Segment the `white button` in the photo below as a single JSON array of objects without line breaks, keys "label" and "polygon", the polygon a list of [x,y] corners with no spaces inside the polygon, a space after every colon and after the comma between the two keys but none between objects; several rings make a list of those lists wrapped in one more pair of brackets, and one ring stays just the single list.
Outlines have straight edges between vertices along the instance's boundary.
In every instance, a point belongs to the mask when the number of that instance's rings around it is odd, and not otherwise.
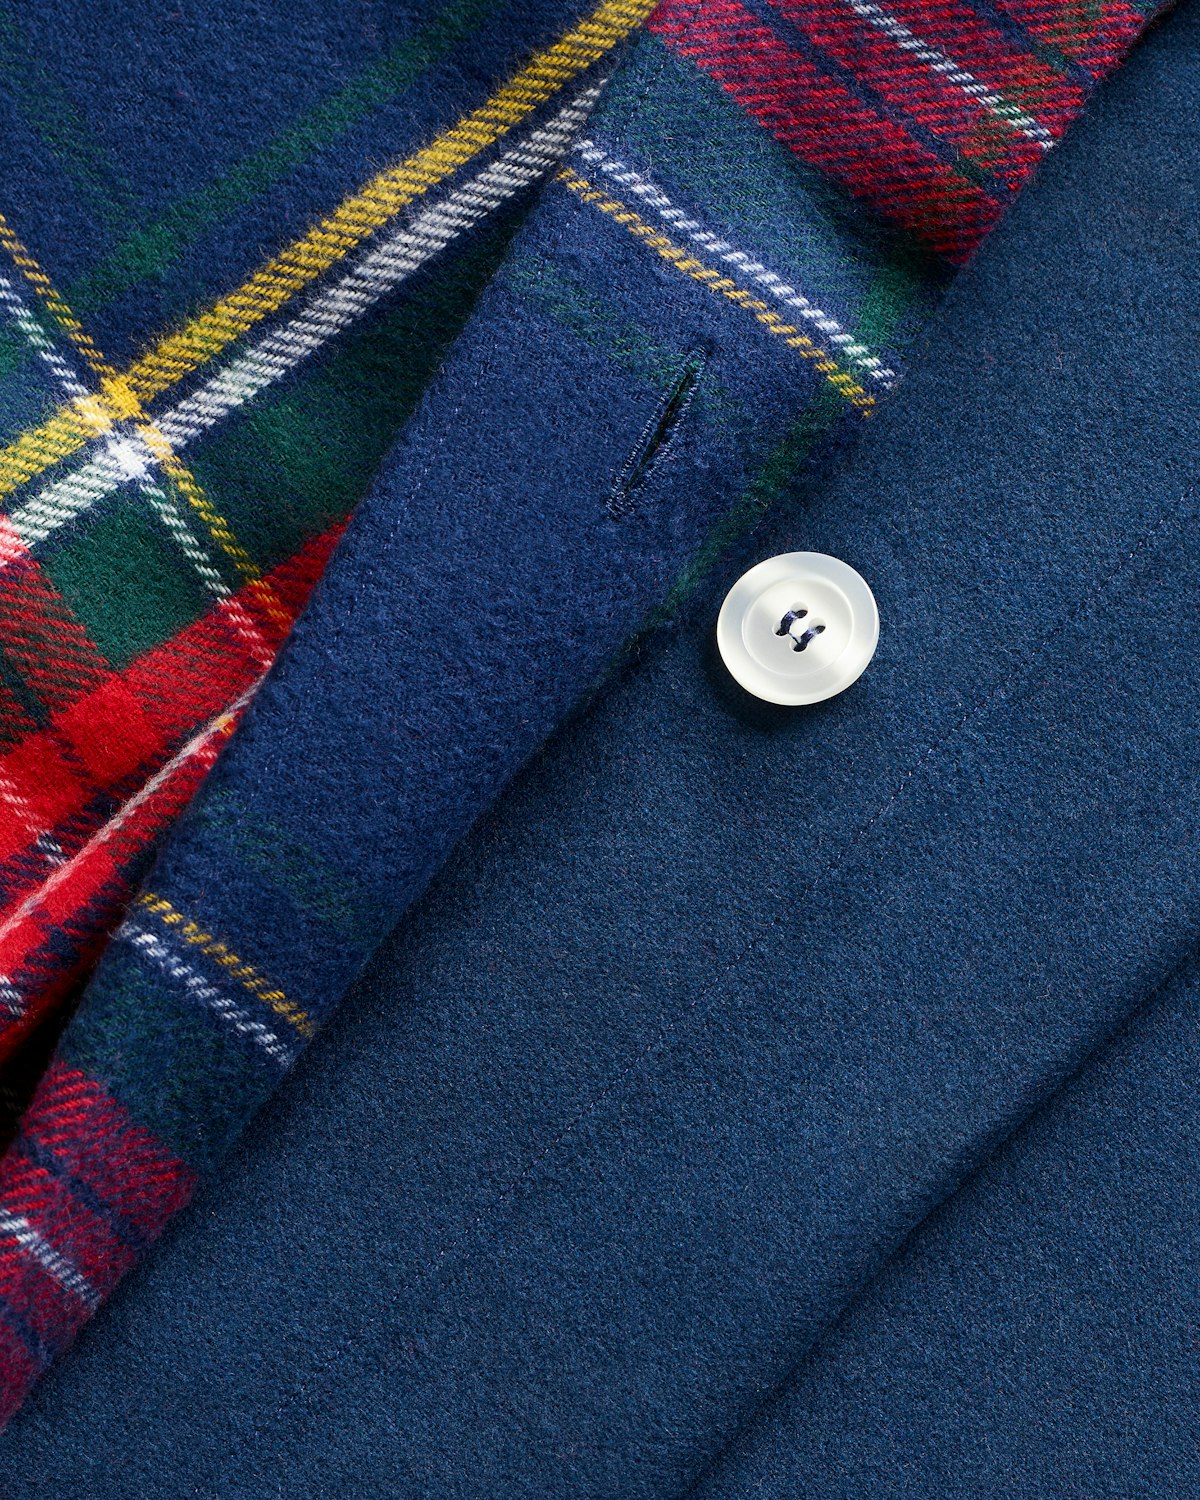
[{"label": "white button", "polygon": [[832,556],[811,552],[794,552],[773,557],[753,567],[736,582],[723,603],[717,622],[717,643],[728,670],[744,689],[767,702],[786,705],[813,704],[838,694],[858,679],[875,653],[879,632],[878,608],[868,584],[852,567]]}]

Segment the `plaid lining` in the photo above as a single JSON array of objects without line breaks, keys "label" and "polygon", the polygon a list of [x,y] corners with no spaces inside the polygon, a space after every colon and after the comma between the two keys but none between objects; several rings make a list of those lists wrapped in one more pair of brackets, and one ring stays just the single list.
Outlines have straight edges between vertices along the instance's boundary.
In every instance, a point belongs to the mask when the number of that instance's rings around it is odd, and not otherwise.
[{"label": "plaid lining", "polygon": [[[1074,6],[996,7],[1018,33],[1012,42],[999,27],[989,35],[981,16],[962,62],[955,56],[963,8],[935,3],[892,10],[857,0],[783,0],[755,11],[734,0],[665,0],[649,24],[678,54],[695,62],[800,159],[955,265],[967,259],[1080,107],[1086,85],[1110,68],[1145,25],[1145,15],[1121,3],[1101,5],[1082,37],[1073,30]],[[1069,74],[1053,90],[1031,92],[1031,73],[1043,71],[1030,53],[1029,37],[1069,43],[1089,77],[1077,85]],[[1006,93],[1018,79],[1021,91],[1010,104]]]},{"label": "plaid lining", "polygon": [[[0,543],[0,702],[8,699],[7,746],[0,762],[0,1058],[10,1053],[89,961],[135,882],[152,841],[195,788],[223,738],[202,728],[262,677],[316,578],[332,537],[312,540],[276,575],[265,576],[180,454],[358,321],[384,296],[541,175],[563,152],[596,98],[591,84],[538,124],[538,110],[600,59],[645,11],[615,0],[533,59],[483,105],[396,167],[386,169],[227,296],[118,373],[104,357],[49,278],[9,226],[0,219],[0,241],[29,292],[0,277],[0,309],[21,332],[63,404],[0,451],[0,489],[8,499]],[[453,178],[455,185],[416,216],[390,230],[403,209]],[[146,407],[195,375],[201,376],[173,405],[151,417]],[[489,151],[520,126],[523,139],[492,156]],[[170,763],[172,772],[146,796],[147,783]]]},{"label": "plaid lining", "polygon": [[[334,537],[329,531],[298,568],[245,573],[238,539],[177,453],[311,340],[340,330],[387,264],[405,267],[554,159],[590,101],[571,102],[467,183],[456,176],[602,56],[643,17],[638,5],[608,3],[431,146],[383,173],[249,280],[118,374],[90,357],[63,299],[9,248],[66,341],[41,322],[57,361],[75,350],[94,382],[0,452],[0,485],[13,497],[0,547],[0,682],[15,728],[0,769],[0,873],[15,914],[0,935],[14,954],[4,992],[12,1035],[96,941],[132,878],[121,844],[141,846],[188,796],[312,581]],[[727,524],[766,501],[807,450],[848,415],[857,422],[895,381],[914,323],[953,268],[968,257],[1093,88],[1145,26],[1148,12],[1105,0],[1084,11],[1056,0],[964,5],[946,0],[663,0],[648,25],[670,56],[734,105],[757,127],[811,180],[814,201],[835,202],[802,263],[790,261],[785,226],[764,237],[666,150],[655,164],[599,130],[557,176],[613,255],[653,254],[664,271],[710,293],[749,333],[790,349],[812,378],[805,407]],[[6,1415],[171,1215],[298,1053],[330,997],[292,993],[264,954],[181,904],[168,885],[141,898],[96,978],[110,1005],[68,1027],[66,1048],[45,1076],[0,1172],[0,1407]],[[136,567],[162,581],[157,644],[136,637],[83,581],[88,570],[121,573],[116,548],[101,562],[101,536],[113,492],[145,481],[158,488],[199,551],[194,557],[165,520],[148,532]],[[194,1140],[114,1093],[118,1056],[154,997],[173,1006],[168,1069],[180,1061],[228,1110],[188,1116]],[[558,322],[610,340],[614,360],[662,365],[648,340],[602,333],[586,310],[587,289],[527,269],[530,290]],[[387,241],[377,238],[406,206],[452,178],[457,186]],[[198,558],[227,592],[179,624],[181,589],[212,589]],[[200,377],[169,410],[149,417],[147,407],[196,373]],[[362,246],[363,260],[338,284],[321,280]],[[313,299],[287,321],[271,321],[311,285]],[[210,378],[203,367],[229,349],[231,360]],[[55,468],[76,454],[83,462],[63,477]],[[260,343],[239,345],[263,323]]]}]

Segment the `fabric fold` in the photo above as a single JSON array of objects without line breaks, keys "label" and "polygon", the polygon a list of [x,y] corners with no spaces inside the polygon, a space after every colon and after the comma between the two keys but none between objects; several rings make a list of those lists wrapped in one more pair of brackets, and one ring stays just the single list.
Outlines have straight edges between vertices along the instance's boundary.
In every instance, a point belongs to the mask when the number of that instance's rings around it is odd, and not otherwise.
[{"label": "fabric fold", "polygon": [[[20,171],[21,147],[37,116],[7,121],[9,156],[0,180],[0,318],[0,634],[5,681],[0,696],[0,1061],[77,987],[145,870],[157,840],[190,798],[277,652],[354,504],[412,408],[528,201],[530,185],[556,161],[595,97],[597,78],[585,76],[623,34],[622,7],[601,7],[591,25],[571,27],[572,7],[539,0],[495,23],[484,0],[448,0],[422,17],[392,5],[347,27],[325,15],[274,28],[262,8],[224,9],[217,29],[237,34],[238,71],[209,81],[211,113],[224,118],[240,160],[190,163],[192,134],[159,95],[182,66],[174,23],[130,46],[139,16],[130,11],[127,30],[91,39],[97,74],[130,72],[149,159],[109,146],[142,179],[163,171],[170,205],[157,214],[121,215],[122,238],[44,187],[44,163]],[[260,128],[282,112],[286,125],[263,144]],[[494,80],[516,53],[527,58],[512,77]],[[89,273],[68,275],[79,254]],[[262,244],[282,241],[261,265]]]},{"label": "fabric fold", "polygon": [[[576,154],[560,169],[352,524],[277,668],[160,860],[97,972],[0,1172],[0,1208],[28,1221],[5,1254],[8,1409],[126,1269],[126,1248],[88,1257],[93,1214],[76,1183],[119,1212],[167,1175],[189,1182],[210,1173],[465,830],[676,589],[803,466],[854,434],[894,383],[912,339],[945,284],[1147,17],[1118,4],[1074,32],[1065,9],[1008,7],[972,32],[975,61],[941,65],[965,39],[957,23],[931,37],[873,7],[716,9],[665,6],[610,85]],[[1178,856],[1153,858],[1154,810],[1137,803],[1120,829],[1126,859],[1169,905],[1155,944],[1118,922],[1107,940],[1121,980],[1102,984],[1078,1014],[1061,1004],[1066,954],[1047,944],[1046,973],[1018,1035],[969,1029],[942,1058],[948,1095],[975,1068],[994,1084],[964,1118],[932,1109],[914,1132],[899,1121],[930,1077],[930,1056],[906,1051],[910,1027],[947,1021],[953,994],[945,974],[925,999],[912,991],[968,898],[989,912],[976,937],[1018,970],[1039,908],[1024,898],[1017,767],[1003,800],[979,806],[978,847],[994,862],[990,886],[962,863],[952,799],[971,799],[1013,731],[998,712],[1016,694],[1026,743],[1040,745],[1067,801],[1075,764],[1054,764],[1037,691],[1024,699],[1027,663],[999,673],[985,655],[906,686],[908,709],[855,743],[820,878],[834,878],[869,846],[881,890],[875,951],[852,951],[858,882],[812,920],[808,996],[792,1018],[829,1051],[776,1059],[795,1095],[825,1102],[782,1204],[758,1203],[742,1308],[747,1350],[719,1373],[706,1356],[690,1419],[658,1417],[676,1436],[659,1452],[648,1426],[609,1467],[581,1475],[576,1493],[659,1494],[695,1461],[696,1444],[817,1326],[794,1311],[796,1265],[814,1268],[814,1313],[864,1273],[883,1245],[940,1195],[1154,979],[1188,913],[1169,909]],[[636,1050],[630,1076],[670,1038],[676,1092],[702,1089],[717,1054],[734,1114],[764,1112],[745,1180],[712,1181],[687,1212],[718,1217],[777,1164],[778,1101],[760,1090],[781,1035],[747,1010],[777,925],[749,910],[739,961],[718,969],[722,1009],[739,1011],[734,1033],[707,1018],[711,982]],[[1117,581],[1138,580],[1167,640],[1181,627],[1155,590],[1164,556],[1187,578],[1187,511],[1143,518],[1140,496],[1096,536],[1131,540],[1119,563],[1092,557],[1036,642],[1063,675],[1062,713],[1103,724],[1094,617]],[[682,1167],[704,1185],[694,1141],[673,1137],[668,1097],[657,1138],[638,1143],[656,1209],[631,1229],[630,1254],[687,1229],[669,1216]],[[893,995],[897,1031],[838,1061],[833,1050],[857,983]],[[929,67],[941,112],[901,108],[876,63],[877,36]],[[144,367],[150,385],[239,323],[232,303],[171,338]],[[832,1147],[875,1118],[901,1166],[882,1199],[868,1191],[874,1155]],[[119,1151],[65,1105],[81,1088],[153,1150]],[[707,1291],[728,1291],[715,1264],[680,1277],[675,1316],[702,1327]],[[620,6],[580,27],[590,62],[639,17]],[[1076,875],[1069,808],[1046,838],[1055,879]],[[1121,729],[1140,745],[1167,691],[1148,656],[1152,693]],[[532,1221],[510,1270],[529,1276],[549,1224]],[[921,887],[947,902],[913,925],[909,899]],[[819,1071],[836,1063],[850,1086],[824,1100]],[[35,1150],[75,1163],[47,1186]],[[866,30],[861,55],[839,56],[846,25]],[[851,731],[861,707],[821,720],[834,737]],[[958,758],[931,787],[924,771],[949,746]],[[1056,510],[1040,522],[1064,543],[1070,518]],[[1080,774],[1096,775],[1096,739],[1087,737]],[[1172,737],[1169,754],[1190,768],[1188,743]],[[50,1207],[27,1204],[31,1175]],[[894,1066],[880,1079],[877,1046]],[[811,1212],[832,1195],[840,1212]],[[729,1244],[744,1253],[745,1221]]]}]

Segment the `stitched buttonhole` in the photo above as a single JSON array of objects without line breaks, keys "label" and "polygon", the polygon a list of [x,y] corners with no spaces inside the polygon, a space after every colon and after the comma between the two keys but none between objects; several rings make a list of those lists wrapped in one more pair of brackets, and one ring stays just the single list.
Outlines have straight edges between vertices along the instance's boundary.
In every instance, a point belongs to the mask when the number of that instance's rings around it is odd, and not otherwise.
[{"label": "stitched buttonhole", "polygon": [[692,402],[707,357],[702,351],[692,351],[685,360],[674,383],[661,402],[640,436],[636,448],[624,466],[606,502],[607,511],[615,520],[627,515],[632,511],[656,464],[669,449]]}]

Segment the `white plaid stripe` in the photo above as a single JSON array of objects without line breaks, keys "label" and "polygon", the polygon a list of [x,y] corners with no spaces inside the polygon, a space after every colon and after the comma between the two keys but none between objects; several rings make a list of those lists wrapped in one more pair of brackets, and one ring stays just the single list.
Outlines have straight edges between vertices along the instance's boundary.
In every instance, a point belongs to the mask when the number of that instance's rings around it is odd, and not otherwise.
[{"label": "white plaid stripe", "polygon": [[18,1244],[24,1254],[34,1261],[65,1289],[77,1296],[92,1313],[100,1306],[100,1295],[80,1272],[23,1216],[0,1208],[0,1235],[6,1235]]},{"label": "white plaid stripe", "polygon": [[576,154],[653,208],[663,221],[717,258],[737,268],[779,304],[799,314],[822,333],[831,352],[884,387],[890,389],[899,376],[828,314],[760,261],[704,227],[699,220],[677,207],[661,188],[648,177],[607,154],[592,141],[584,139],[576,147]]},{"label": "white plaid stripe", "polygon": [[[455,190],[391,233],[333,284],[316,292],[297,316],[261,339],[154,421],[173,450],[178,451],[274,383],[343,330],[462,234],[535,181],[562,157],[599,96],[600,84],[589,86],[549,120]],[[9,520],[24,546],[32,548],[128,480],[128,456],[115,453],[111,443],[75,471],[49,485],[10,513]]]}]

